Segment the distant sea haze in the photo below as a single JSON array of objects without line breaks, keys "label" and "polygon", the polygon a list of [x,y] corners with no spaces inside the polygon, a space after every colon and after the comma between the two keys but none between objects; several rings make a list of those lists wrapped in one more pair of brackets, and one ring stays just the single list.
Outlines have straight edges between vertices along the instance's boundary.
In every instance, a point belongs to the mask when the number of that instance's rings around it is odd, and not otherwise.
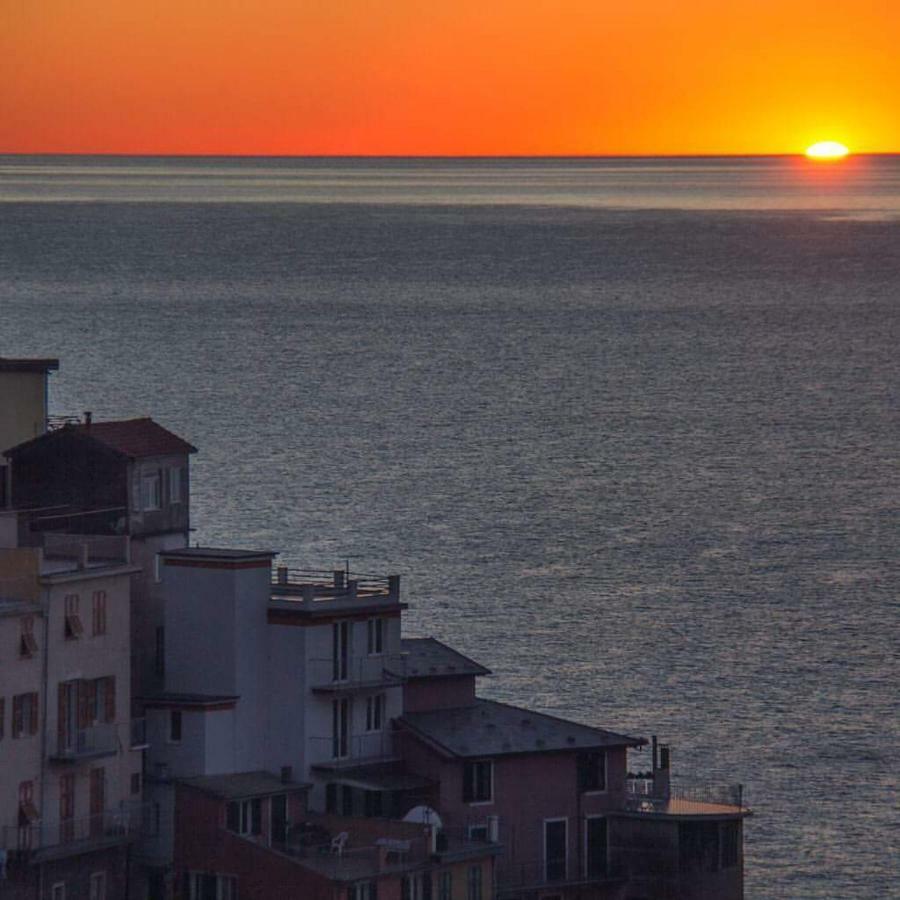
[{"label": "distant sea haze", "polygon": [[489,696],[672,743],[675,774],[686,784],[742,782],[756,816],[745,825],[748,898],[881,898],[897,893],[896,774],[900,767],[897,673],[899,567],[900,159],[863,156],[830,166],[792,158],[641,160],[323,160],[0,157],[0,355],[61,357],[51,383],[52,412],[108,418],[149,414],[200,448],[191,468],[195,541],[279,551],[291,564],[403,573],[410,631],[445,639],[495,672],[481,688]]}]

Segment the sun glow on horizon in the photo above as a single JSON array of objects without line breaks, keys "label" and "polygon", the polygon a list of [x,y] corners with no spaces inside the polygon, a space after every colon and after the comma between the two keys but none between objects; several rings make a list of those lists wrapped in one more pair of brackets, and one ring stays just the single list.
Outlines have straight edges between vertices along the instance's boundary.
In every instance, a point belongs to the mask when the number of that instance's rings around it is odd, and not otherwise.
[{"label": "sun glow on horizon", "polygon": [[850,151],[844,144],[834,141],[821,141],[813,144],[806,149],[805,154],[809,159],[816,160],[839,160],[844,158],[848,155]]}]

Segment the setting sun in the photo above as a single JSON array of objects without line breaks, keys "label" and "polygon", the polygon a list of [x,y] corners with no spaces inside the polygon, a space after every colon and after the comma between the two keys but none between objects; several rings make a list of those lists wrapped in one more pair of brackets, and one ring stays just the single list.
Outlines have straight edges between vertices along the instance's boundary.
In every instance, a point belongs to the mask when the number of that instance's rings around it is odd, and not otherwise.
[{"label": "setting sun", "polygon": [[812,144],[805,152],[806,156],[811,159],[820,160],[837,160],[846,157],[849,153],[848,147],[838,142],[832,141],[822,141]]}]

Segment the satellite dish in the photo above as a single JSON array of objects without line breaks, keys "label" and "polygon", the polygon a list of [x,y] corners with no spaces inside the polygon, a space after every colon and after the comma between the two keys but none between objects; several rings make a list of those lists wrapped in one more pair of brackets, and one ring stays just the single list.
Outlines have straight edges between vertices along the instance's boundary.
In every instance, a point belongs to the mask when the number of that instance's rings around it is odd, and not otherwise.
[{"label": "satellite dish", "polygon": [[434,826],[437,828],[442,828],[442,822],[438,813],[430,807],[424,805],[420,805],[411,809],[403,818],[404,822],[425,824]]}]

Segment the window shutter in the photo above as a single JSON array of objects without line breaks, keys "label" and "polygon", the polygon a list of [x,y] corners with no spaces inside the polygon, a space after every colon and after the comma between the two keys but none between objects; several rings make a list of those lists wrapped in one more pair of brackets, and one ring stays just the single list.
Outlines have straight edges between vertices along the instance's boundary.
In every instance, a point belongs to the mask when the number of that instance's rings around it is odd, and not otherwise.
[{"label": "window shutter", "polygon": [[13,697],[13,709],[12,732],[13,738],[17,738],[23,733],[23,707],[22,705],[23,695],[17,695]]},{"label": "window shutter", "polygon": [[30,715],[29,732],[32,735],[36,734],[38,730],[38,693],[34,691],[31,695]]},{"label": "window shutter", "polygon": [[104,714],[106,722],[114,722],[116,717],[115,677],[111,676],[106,679],[105,709]]}]

